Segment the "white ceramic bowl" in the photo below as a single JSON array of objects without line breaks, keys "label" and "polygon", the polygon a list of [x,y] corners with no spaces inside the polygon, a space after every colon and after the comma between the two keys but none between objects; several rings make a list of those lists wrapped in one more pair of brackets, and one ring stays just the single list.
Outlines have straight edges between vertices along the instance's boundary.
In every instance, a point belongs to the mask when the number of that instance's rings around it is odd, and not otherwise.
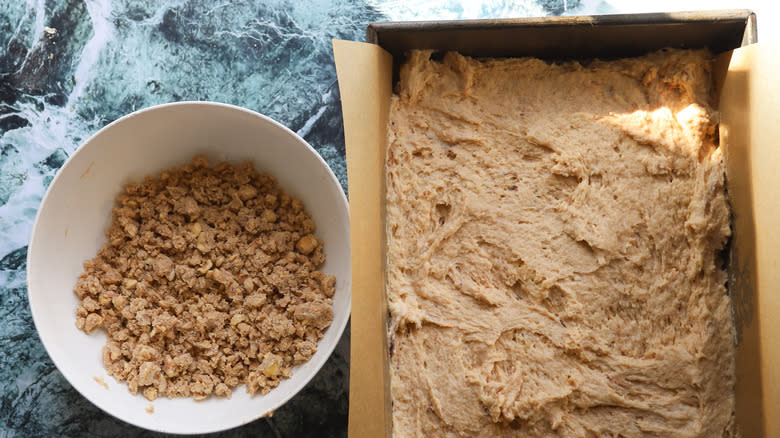
[{"label": "white ceramic bowl", "polygon": [[[28,249],[27,274],[29,300],[33,318],[41,340],[53,361],[65,377],[83,396],[108,413],[129,423],[151,430],[173,433],[205,433],[233,428],[271,413],[303,388],[327,360],[339,340],[349,318],[351,285],[348,204],[339,182],[322,158],[302,139],[284,126],[260,114],[234,106],[207,102],[183,102],[162,105],[135,112],[108,125],[83,144],[67,161],[51,183],[37,214]],[[310,361],[293,369],[293,375],[266,395],[248,396],[243,386],[238,387],[229,400],[212,397],[200,402],[187,398],[170,399],[160,398],[150,403],[142,395],[132,396],[124,383],[118,383],[106,373],[100,354],[107,338],[102,329],[87,335],[75,327],[75,313],[78,301],[73,289],[85,260],[93,258],[106,240],[104,231],[109,225],[114,198],[125,184],[187,162],[199,153],[213,161],[224,160],[237,164],[251,159],[258,170],[272,173],[286,192],[302,201],[318,227],[316,233],[324,242],[327,259],[321,270],[337,277],[334,301],[334,319]],[[96,377],[108,384],[108,391],[96,382]],[[155,409],[150,415],[145,409],[151,404]]]}]

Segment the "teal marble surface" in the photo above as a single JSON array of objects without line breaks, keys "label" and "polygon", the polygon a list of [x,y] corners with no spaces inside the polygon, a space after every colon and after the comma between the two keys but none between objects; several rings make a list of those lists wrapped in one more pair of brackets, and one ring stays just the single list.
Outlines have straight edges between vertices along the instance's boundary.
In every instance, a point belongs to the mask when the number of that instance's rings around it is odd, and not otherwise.
[{"label": "teal marble surface", "polygon": [[[586,5],[590,12],[613,12],[607,3],[566,0],[458,2],[454,1],[336,0],[289,1],[125,0],[0,0],[0,438],[46,436],[81,437],[147,437],[164,435],[145,431],[108,416],[77,393],[55,368],[39,341],[30,315],[25,284],[25,259],[30,230],[39,204],[55,173],[84,140],[112,121],[132,111],[160,103],[184,100],[210,100],[238,105],[266,114],[298,132],[324,157],[346,190],[344,145],[338,89],[331,49],[331,38],[363,41],[367,23],[383,20],[482,18],[575,13]],[[346,436],[348,404],[349,327],[331,358],[309,385],[272,416],[215,436],[306,437]]]}]

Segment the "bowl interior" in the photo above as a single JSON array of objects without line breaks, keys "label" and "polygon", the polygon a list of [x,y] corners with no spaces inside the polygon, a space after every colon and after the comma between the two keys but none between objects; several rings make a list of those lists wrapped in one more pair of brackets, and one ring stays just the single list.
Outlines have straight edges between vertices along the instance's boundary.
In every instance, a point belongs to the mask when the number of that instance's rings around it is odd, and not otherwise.
[{"label": "bowl interior", "polygon": [[[336,178],[319,155],[297,136],[274,121],[247,110],[223,104],[187,102],[154,107],[131,114],[102,129],[73,154],[52,182],[38,212],[28,251],[28,287],[31,310],[40,338],[57,367],[78,391],[103,410],[125,421],[148,429],[173,433],[203,433],[231,428],[251,421],[279,407],[306,384],[327,359],[338,341],[349,317],[351,276],[349,248],[349,215],[345,196]],[[333,321],[310,361],[293,369],[293,376],[266,395],[249,396],[242,386],[234,390],[231,400],[211,398],[198,402],[188,398],[172,399],[160,398],[150,403],[142,395],[132,396],[125,386],[106,374],[101,355],[106,335],[101,329],[88,335],[75,328],[75,313],[78,302],[73,290],[84,260],[94,257],[106,240],[104,230],[108,227],[114,198],[127,182],[137,182],[164,169],[188,162],[195,154],[204,154],[213,163],[223,160],[237,164],[252,159],[257,170],[272,173],[285,192],[302,200],[317,225],[317,235],[325,242],[326,262],[320,269],[337,277]],[[102,378],[108,386],[107,390],[95,381]],[[151,404],[155,407],[151,414],[144,410]]]}]

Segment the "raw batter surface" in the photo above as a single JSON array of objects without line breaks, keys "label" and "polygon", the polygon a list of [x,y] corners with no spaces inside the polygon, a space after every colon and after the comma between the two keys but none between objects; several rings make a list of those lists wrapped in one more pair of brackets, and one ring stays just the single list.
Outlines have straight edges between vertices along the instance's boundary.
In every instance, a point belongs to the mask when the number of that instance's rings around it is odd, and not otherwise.
[{"label": "raw batter surface", "polygon": [[394,436],[399,437],[477,436],[482,437],[717,437],[734,435],[734,345],[725,274],[718,256],[730,233],[722,157],[711,98],[710,55],[703,51],[662,51],[639,58],[603,62],[550,64],[536,59],[475,60],[452,53],[433,61],[427,51],[411,52],[392,103],[387,158],[388,287]]}]

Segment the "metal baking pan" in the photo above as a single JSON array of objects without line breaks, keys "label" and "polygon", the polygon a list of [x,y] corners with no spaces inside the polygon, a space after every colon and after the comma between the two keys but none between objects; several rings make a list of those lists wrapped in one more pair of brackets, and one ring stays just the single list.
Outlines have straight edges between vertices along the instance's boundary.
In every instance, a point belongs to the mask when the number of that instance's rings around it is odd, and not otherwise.
[{"label": "metal baking pan", "polygon": [[367,25],[367,42],[376,44],[392,54],[396,67],[403,61],[405,52],[412,49],[456,50],[464,55],[482,57],[513,57],[530,56],[548,60],[601,58],[605,59],[635,56],[664,48],[708,48],[716,54],[757,42],[755,14],[749,10],[721,10],[713,11],[532,18],[441,21],[377,22]]}]

